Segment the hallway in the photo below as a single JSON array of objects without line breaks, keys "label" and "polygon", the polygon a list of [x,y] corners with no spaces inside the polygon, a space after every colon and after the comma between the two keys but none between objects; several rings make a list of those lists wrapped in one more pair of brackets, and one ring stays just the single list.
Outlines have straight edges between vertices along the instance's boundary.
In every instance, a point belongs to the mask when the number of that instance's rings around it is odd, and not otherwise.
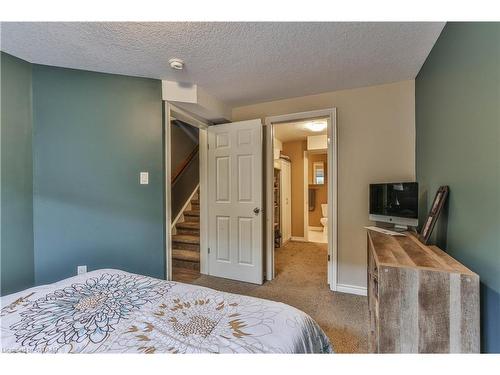
[{"label": "hallway", "polygon": [[218,290],[257,297],[282,302],[295,307],[309,314],[321,327],[330,339],[336,353],[346,353],[367,352],[368,323],[367,302],[366,297],[334,292],[329,291],[327,283],[327,244],[296,242],[290,241],[284,246],[276,250],[275,256],[276,270],[276,278],[261,285],[257,285],[203,275],[191,282],[195,284],[208,287]]}]

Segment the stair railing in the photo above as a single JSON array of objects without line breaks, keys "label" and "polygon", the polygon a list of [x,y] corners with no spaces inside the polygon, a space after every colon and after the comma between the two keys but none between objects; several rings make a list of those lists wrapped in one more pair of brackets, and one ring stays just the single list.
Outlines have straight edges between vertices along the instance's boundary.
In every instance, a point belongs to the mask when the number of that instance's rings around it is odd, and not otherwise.
[{"label": "stair railing", "polygon": [[173,185],[183,172],[189,165],[198,152],[199,149],[199,145],[196,145],[192,152],[188,155],[184,161],[180,164],[172,174],[171,183]]}]

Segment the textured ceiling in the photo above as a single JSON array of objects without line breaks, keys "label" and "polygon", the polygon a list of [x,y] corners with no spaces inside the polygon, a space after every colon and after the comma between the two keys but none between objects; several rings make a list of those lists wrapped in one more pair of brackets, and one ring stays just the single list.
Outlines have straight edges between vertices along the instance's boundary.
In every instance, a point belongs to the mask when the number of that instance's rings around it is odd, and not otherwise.
[{"label": "textured ceiling", "polygon": [[[1,50],[34,63],[121,74],[196,83],[221,100],[232,106],[249,104],[266,101],[411,79],[415,77],[443,28],[443,23],[221,23],[1,23]],[[184,71],[172,71],[166,62],[173,57],[183,58],[187,64]]]}]

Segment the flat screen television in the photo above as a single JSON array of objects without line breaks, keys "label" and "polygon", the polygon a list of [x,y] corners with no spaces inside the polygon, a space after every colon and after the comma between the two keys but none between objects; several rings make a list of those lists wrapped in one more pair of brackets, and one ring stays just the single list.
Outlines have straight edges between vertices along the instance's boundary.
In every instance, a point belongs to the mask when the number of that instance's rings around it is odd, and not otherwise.
[{"label": "flat screen television", "polygon": [[405,230],[409,226],[415,227],[418,226],[418,182],[399,182],[397,183],[386,183],[370,184],[369,211],[369,219],[373,221],[380,222],[391,223],[395,224],[395,228]]}]

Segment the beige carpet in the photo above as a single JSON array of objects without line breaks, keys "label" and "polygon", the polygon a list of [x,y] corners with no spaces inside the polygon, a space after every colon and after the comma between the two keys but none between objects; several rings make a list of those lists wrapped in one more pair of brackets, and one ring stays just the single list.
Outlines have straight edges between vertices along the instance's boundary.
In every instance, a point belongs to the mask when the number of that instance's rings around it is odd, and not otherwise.
[{"label": "beige carpet", "polygon": [[276,278],[262,286],[202,275],[191,283],[212,288],[217,290],[246,295],[287,303],[309,314],[321,327],[328,336],[336,353],[355,353],[367,351],[368,324],[367,301],[366,297],[334,292],[329,291],[327,283],[327,245],[316,243],[290,242],[282,248],[276,250]]}]

